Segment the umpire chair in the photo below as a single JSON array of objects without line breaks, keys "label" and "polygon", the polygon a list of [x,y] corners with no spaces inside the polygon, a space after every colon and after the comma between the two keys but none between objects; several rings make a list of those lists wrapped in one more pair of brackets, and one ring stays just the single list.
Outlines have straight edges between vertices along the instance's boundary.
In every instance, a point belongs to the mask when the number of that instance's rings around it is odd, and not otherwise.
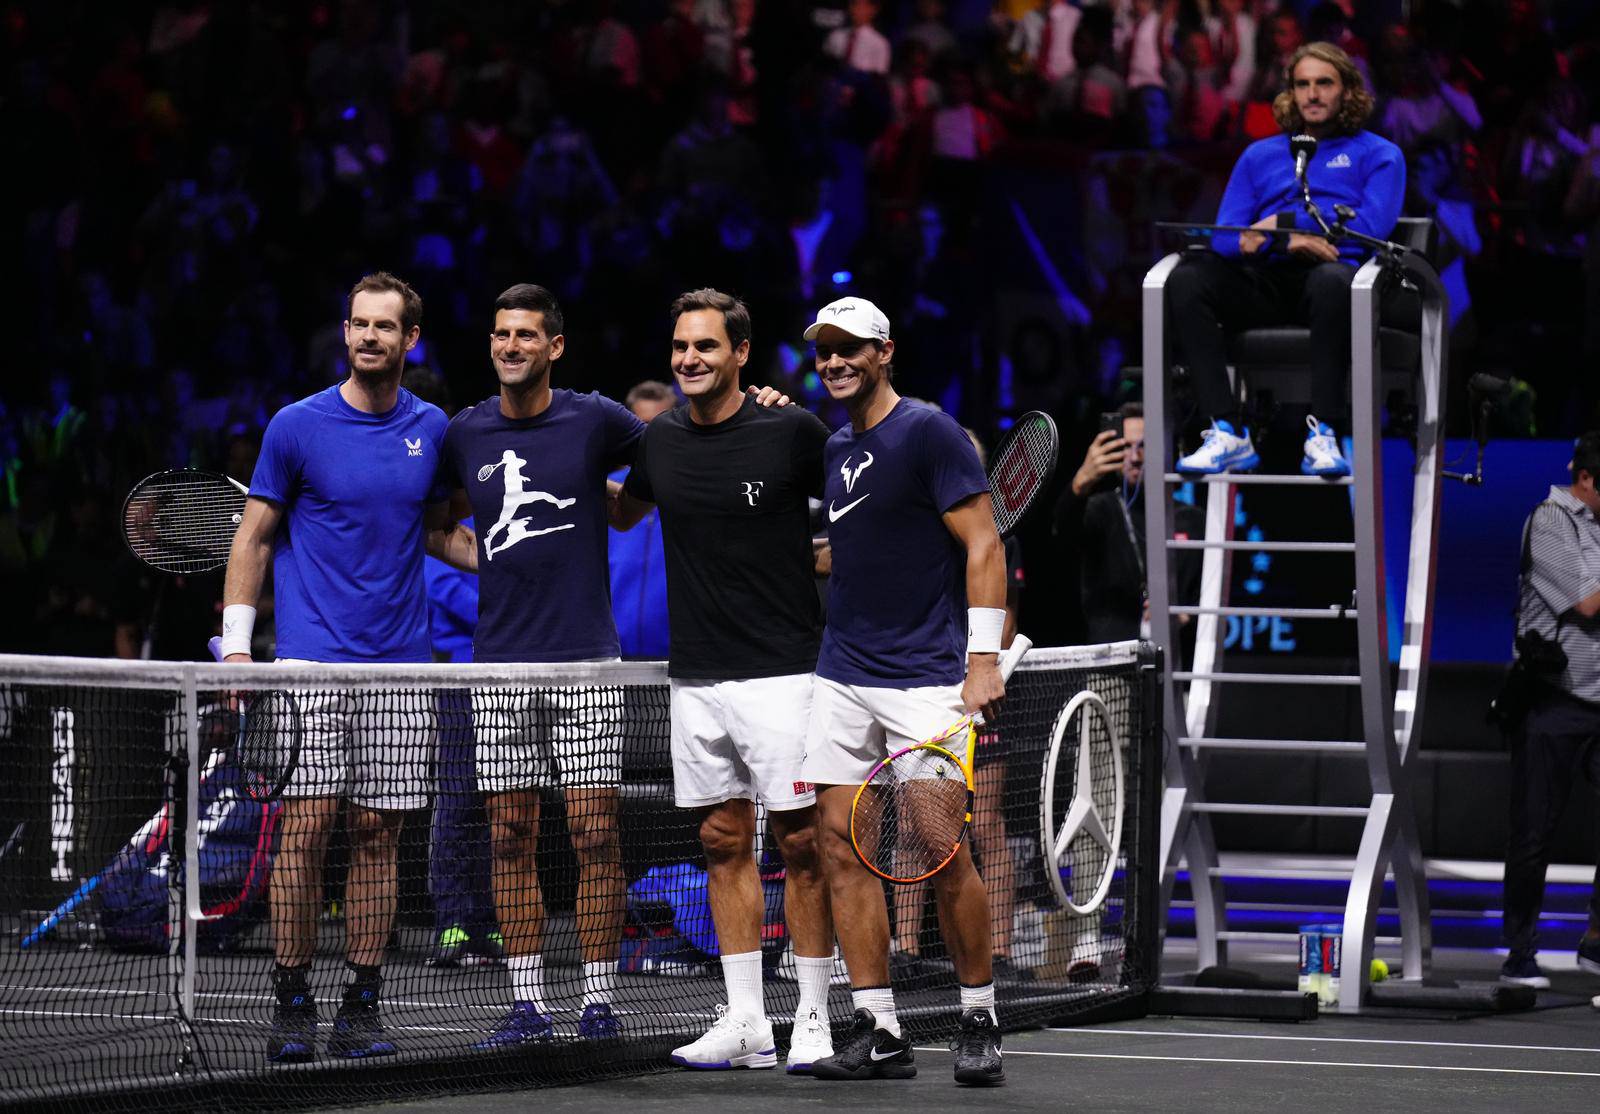
[{"label": "umpire chair", "polygon": [[[1155,640],[1172,654],[1180,615],[1196,622],[1194,661],[1187,672],[1170,656],[1164,674],[1164,720],[1169,730],[1161,823],[1162,909],[1169,908],[1179,866],[1186,862],[1194,902],[1198,967],[1226,964],[1229,941],[1299,943],[1295,934],[1234,931],[1227,924],[1227,895],[1209,817],[1218,814],[1334,818],[1362,822],[1352,868],[1313,865],[1284,855],[1269,855],[1258,873],[1348,877],[1338,1010],[1355,1013],[1366,1001],[1378,910],[1386,876],[1393,870],[1401,929],[1402,978],[1421,981],[1431,962],[1431,931],[1425,873],[1410,795],[1409,770],[1419,733],[1431,638],[1443,444],[1443,422],[1449,316],[1447,296],[1427,255],[1433,245],[1433,221],[1402,217],[1393,235],[1404,251],[1374,255],[1357,270],[1351,289],[1353,476],[1334,480],[1302,475],[1228,474],[1189,477],[1168,470],[1175,440],[1169,389],[1170,352],[1165,283],[1184,256],[1170,253],[1147,272],[1142,291],[1146,475],[1160,481],[1159,497],[1146,500],[1150,616]],[[1215,752],[1365,756],[1371,796],[1363,806],[1205,799],[1206,757]],[[1361,738],[1344,740],[1220,738],[1214,732],[1222,696],[1242,688],[1347,685],[1359,691]],[[1223,668],[1225,619],[1273,618],[1356,623],[1358,674],[1250,673]],[[1232,552],[1347,553],[1354,562],[1355,599],[1294,607],[1233,606],[1228,599]],[[1235,493],[1244,485],[1350,487],[1354,541],[1239,540],[1233,536]],[[1384,538],[1381,412],[1390,383],[1414,396],[1417,412],[1410,539]],[[1230,340],[1234,390],[1269,379],[1275,391],[1297,396],[1308,386],[1309,329],[1286,327],[1243,330]],[[1383,552],[1409,544],[1398,672],[1393,673]],[[1420,332],[1381,326],[1378,315],[1380,289],[1385,282],[1407,282],[1420,294]],[[1205,537],[1199,540],[1174,538],[1173,489],[1194,480],[1207,492]],[[1201,599],[1196,606],[1175,605],[1174,550],[1203,550]]]}]

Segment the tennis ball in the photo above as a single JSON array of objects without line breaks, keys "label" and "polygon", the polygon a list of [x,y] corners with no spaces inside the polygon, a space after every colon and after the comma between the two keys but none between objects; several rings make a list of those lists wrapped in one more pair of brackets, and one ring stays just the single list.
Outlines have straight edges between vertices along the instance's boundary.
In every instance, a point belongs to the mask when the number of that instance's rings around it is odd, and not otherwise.
[{"label": "tennis ball", "polygon": [[1387,964],[1382,958],[1373,958],[1370,965],[1370,982],[1375,983],[1385,981],[1389,976],[1389,969]]}]

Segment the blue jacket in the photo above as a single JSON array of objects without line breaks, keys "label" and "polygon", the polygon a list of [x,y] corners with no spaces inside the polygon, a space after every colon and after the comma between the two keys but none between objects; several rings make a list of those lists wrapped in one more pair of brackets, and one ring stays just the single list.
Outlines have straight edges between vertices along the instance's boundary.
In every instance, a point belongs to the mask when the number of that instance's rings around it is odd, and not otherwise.
[{"label": "blue jacket", "polygon": [[[479,591],[477,576],[454,568],[444,562],[430,556],[425,558],[424,575],[428,604],[431,642],[435,659],[455,663],[470,663],[473,659],[473,639],[477,620]],[[462,520],[467,527],[472,527],[472,518]]]},{"label": "blue jacket", "polygon": [[[1406,172],[1404,157],[1398,146],[1366,130],[1353,135],[1324,138],[1308,164],[1306,175],[1312,197],[1330,225],[1335,222],[1334,205],[1348,204],[1358,216],[1348,227],[1375,237],[1388,238],[1400,214],[1405,192]],[[1304,210],[1287,134],[1254,142],[1243,152],[1231,175],[1219,208],[1217,224],[1249,226],[1270,213],[1280,214],[1279,227],[1316,230],[1315,222]],[[1347,241],[1340,245],[1341,259],[1354,265],[1372,254],[1359,244]],[[1239,256],[1238,234],[1216,234],[1212,245],[1222,254]],[[1262,252],[1282,253],[1285,241],[1270,241]]]},{"label": "blue jacket", "polygon": [[[653,509],[628,532],[610,530],[608,555],[613,613],[623,656],[631,658],[665,659],[668,655],[668,621],[664,554],[659,511]],[[627,473],[622,468],[608,477],[620,481]]]}]

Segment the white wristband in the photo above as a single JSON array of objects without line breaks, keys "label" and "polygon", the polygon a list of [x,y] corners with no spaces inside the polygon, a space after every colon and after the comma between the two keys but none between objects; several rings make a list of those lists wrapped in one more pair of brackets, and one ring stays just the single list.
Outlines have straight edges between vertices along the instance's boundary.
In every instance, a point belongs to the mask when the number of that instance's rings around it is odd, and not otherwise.
[{"label": "white wristband", "polygon": [[1000,653],[1006,612],[1003,608],[969,607],[968,612],[968,625],[969,629],[967,653]]},{"label": "white wristband", "polygon": [[219,649],[224,659],[232,654],[250,654],[256,613],[256,607],[242,604],[234,604],[223,607],[223,629]]}]

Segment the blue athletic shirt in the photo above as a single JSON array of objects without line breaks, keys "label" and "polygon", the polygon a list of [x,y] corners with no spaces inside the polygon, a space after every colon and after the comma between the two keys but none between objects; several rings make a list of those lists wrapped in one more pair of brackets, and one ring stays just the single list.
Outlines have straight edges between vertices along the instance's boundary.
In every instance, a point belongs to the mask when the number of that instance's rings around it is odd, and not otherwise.
[{"label": "blue athletic shirt", "polygon": [[[1357,214],[1348,227],[1374,237],[1388,238],[1399,218],[1405,193],[1406,168],[1403,154],[1394,143],[1363,130],[1354,135],[1324,138],[1309,161],[1306,174],[1312,198],[1330,224],[1335,223],[1335,204],[1349,205]],[[1318,232],[1314,220],[1304,211],[1302,193],[1294,174],[1294,161],[1287,134],[1257,141],[1247,147],[1234,167],[1218,210],[1217,224],[1249,226],[1269,214],[1279,214],[1278,226]],[[1362,263],[1371,253],[1359,244],[1347,240],[1340,245],[1340,258],[1347,262]],[[1227,255],[1239,256],[1238,233],[1218,234],[1212,240],[1216,250]],[[1277,240],[1261,250],[1280,258],[1286,241]]]},{"label": "blue athletic shirt", "polygon": [[990,489],[971,442],[955,419],[928,406],[902,399],[881,422],[858,436],[849,425],[831,435],[824,450],[824,502],[833,554],[826,623],[817,668],[818,675],[841,683],[900,689],[961,683],[966,675],[965,552],[940,517],[967,497]]},{"label": "blue athletic shirt", "polygon": [[384,414],[367,414],[347,404],[336,385],[282,408],[268,423],[249,493],[279,505],[286,511],[273,548],[277,656],[323,662],[430,662],[429,613],[424,584],[423,509],[449,495],[437,477],[446,419],[442,411],[400,388],[395,406]]},{"label": "blue athletic shirt", "polygon": [[480,662],[559,662],[620,656],[619,642],[611,608],[607,552],[606,473],[632,461],[645,425],[623,406],[597,394],[556,389],[543,413],[528,419],[506,418],[497,394],[455,415],[444,440],[444,473],[449,484],[466,490],[476,524],[480,589],[474,660]]}]

